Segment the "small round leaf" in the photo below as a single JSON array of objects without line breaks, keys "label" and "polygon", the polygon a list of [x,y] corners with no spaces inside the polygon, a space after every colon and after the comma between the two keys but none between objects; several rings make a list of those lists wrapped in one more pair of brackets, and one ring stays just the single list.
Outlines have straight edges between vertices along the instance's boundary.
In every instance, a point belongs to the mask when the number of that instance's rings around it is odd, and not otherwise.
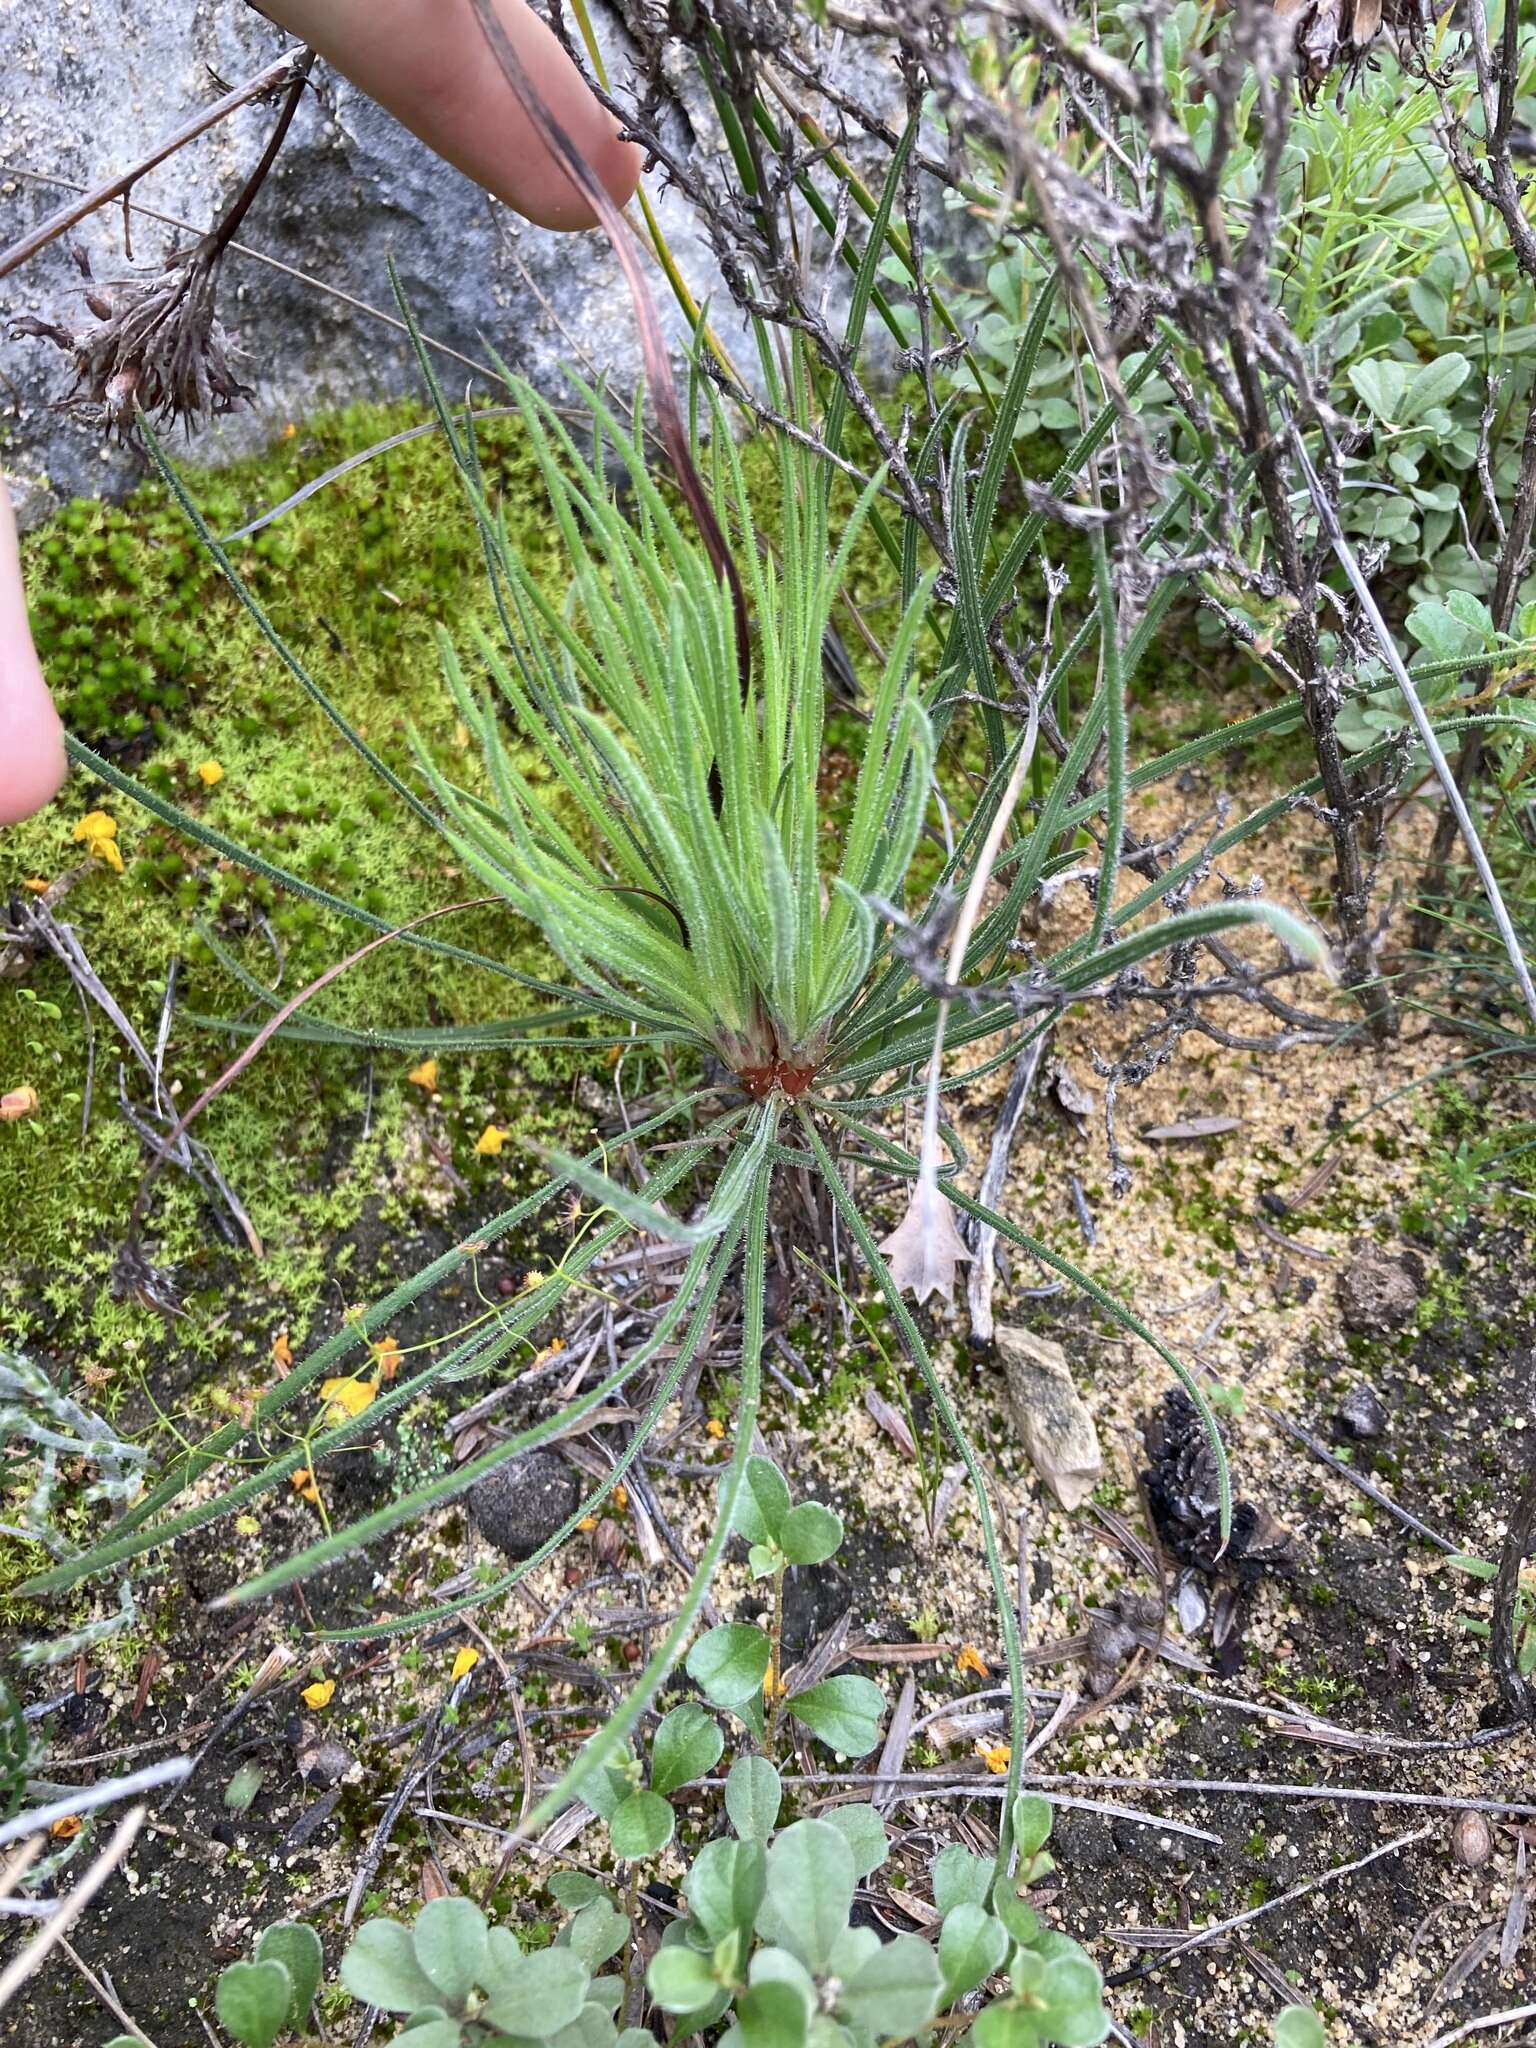
[{"label": "small round leaf", "polygon": [[615,1852],[628,1862],[655,1854],[670,1841],[674,1827],[673,1811],[666,1799],[651,1791],[634,1792],[617,1808],[608,1821],[609,1836]]},{"label": "small round leaf", "polygon": [[867,1755],[877,1744],[886,1701],[879,1687],[871,1680],[852,1674],[831,1678],[792,1697],[788,1703],[790,1713],[832,1749],[852,1759]]},{"label": "small round leaf", "polygon": [[779,1545],[792,1565],[813,1565],[828,1560],[842,1544],[844,1532],[842,1521],[836,1513],[818,1502],[807,1501],[793,1508],[785,1517],[779,1533]]},{"label": "small round leaf", "polygon": [[746,1840],[767,1842],[776,1824],[782,1800],[781,1780],[776,1769],[766,1758],[746,1756],[735,1761],[728,1775],[724,1794],[727,1815],[738,1836]]},{"label": "small round leaf", "polygon": [[1282,2010],[1274,2022],[1274,2048],[1326,2048],[1326,2035],[1318,2015],[1311,2008],[1293,2004]]},{"label": "small round leaf", "polygon": [[483,1911],[471,1900],[456,1896],[443,1896],[426,1903],[418,1916],[413,1933],[414,1954],[419,1967],[433,1988],[439,2002],[451,2008],[462,2007],[471,1990],[481,1982],[487,1956],[487,1922]]},{"label": "small round leaf", "polygon": [[254,1955],[256,1961],[276,1960],[287,1969],[292,1983],[292,1999],[286,2023],[290,2030],[303,2032],[306,2028],[311,2006],[319,1987],[323,1969],[323,1954],[320,1940],[312,1928],[302,1922],[278,1921],[266,1928],[256,1943]]},{"label": "small round leaf", "polygon": [[342,1984],[359,2001],[391,2012],[406,2013],[436,2001],[434,1988],[417,1963],[410,1930],[395,1921],[381,1919],[368,1922],[361,1929],[343,1957],[340,1973]]},{"label": "small round leaf", "polygon": [[759,1702],[771,1655],[769,1640],[760,1630],[743,1624],[728,1623],[714,1627],[693,1644],[686,1661],[687,1671],[711,1702],[733,1709],[754,1698]]},{"label": "small round leaf", "polygon": [[539,2037],[551,2035],[572,2024],[582,2014],[590,1975],[581,1958],[568,1947],[553,1947],[526,1954],[493,1941],[485,1984],[489,1996],[484,2010],[494,2025],[520,2037]]},{"label": "small round leaf", "polygon": [[648,1986],[657,2003],[668,2012],[686,2014],[698,2011],[714,2000],[719,1988],[708,1958],[679,1943],[659,1948],[647,1971]]},{"label": "small round leaf", "polygon": [[286,2028],[289,2009],[293,1998],[293,1983],[286,1968],[274,1959],[258,1962],[237,1962],[224,1970],[218,1980],[215,2003],[220,2024],[245,2048],[270,2048],[279,2033]]},{"label": "small round leaf", "polygon": [[707,1775],[719,1760],[725,1743],[717,1721],[691,1701],[672,1710],[663,1718],[656,1731],[652,1749],[651,1781],[653,1790],[666,1796],[693,1780]]}]

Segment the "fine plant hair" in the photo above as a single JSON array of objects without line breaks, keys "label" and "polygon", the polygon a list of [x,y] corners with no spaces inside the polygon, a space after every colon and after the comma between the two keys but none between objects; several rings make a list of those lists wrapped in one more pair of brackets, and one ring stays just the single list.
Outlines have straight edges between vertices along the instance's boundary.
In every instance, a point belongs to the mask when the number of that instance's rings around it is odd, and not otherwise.
[{"label": "fine plant hair", "polygon": [[[1081,793],[1101,733],[1120,734],[1147,633],[1121,634],[1107,574],[1078,629],[1037,653],[1023,702],[998,690],[982,637],[965,639],[964,673],[980,685],[982,765],[971,783],[946,769],[949,846],[936,880],[918,897],[910,864],[935,802],[936,749],[968,713],[935,626],[935,569],[917,573],[923,530],[904,519],[898,553],[913,568],[872,689],[870,722],[839,838],[829,835],[817,795],[824,717],[820,652],[849,554],[886,483],[877,470],[849,510],[833,507],[831,466],[844,415],[816,413],[807,349],[792,350],[783,373],[765,332],[760,357],[771,404],[803,430],[778,437],[772,557],[722,412],[696,387],[694,460],[750,601],[751,661],[743,660],[732,584],[647,464],[637,421],[588,388],[591,437],[579,440],[527,388],[512,383],[571,574],[568,601],[550,601],[522,563],[483,481],[470,411],[456,416],[421,362],[483,546],[500,629],[443,649],[446,683],[483,756],[478,787],[451,777],[418,740],[419,789],[377,755],[275,630],[167,467],[171,483],[262,630],[362,761],[519,915],[534,921],[566,968],[566,984],[533,984],[545,1004],[459,1043],[602,1045],[620,1027],[685,1064],[719,1063],[729,1081],[693,1089],[628,1132],[631,1157],[664,1132],[641,1188],[615,1180],[605,1148],[554,1160],[546,1182],[313,1349],[238,1419],[174,1460],[86,1557],[61,1560],[29,1584],[42,1593],[115,1569],[290,1482],[444,1382],[494,1372],[538,1337],[602,1255],[634,1232],[670,1238],[687,1248],[681,1279],[642,1344],[563,1408],[232,1589],[226,1601],[269,1595],[467,1491],[485,1473],[554,1436],[664,1359],[627,1451],[533,1559],[460,1597],[340,1633],[355,1639],[407,1631],[502,1597],[616,1486],[697,1358],[728,1282],[740,1292],[739,1391],[715,1526],[651,1663],[575,1770],[583,1779],[617,1754],[687,1645],[736,1516],[761,1399],[765,1258],[773,1191],[784,1177],[808,1172],[859,1250],[972,1480],[1018,1716],[1026,1712],[1015,1614],[984,1478],[890,1262],[846,1177],[852,1155],[940,1191],[945,1215],[974,1218],[1075,1285],[1179,1375],[1217,1440],[1203,1393],[1136,1313],[1018,1224],[968,1197],[956,1182],[964,1157],[946,1123],[944,1162],[919,1160],[885,1135],[882,1117],[923,1095],[941,1007],[953,1001],[949,1054],[997,1035],[1001,1047],[939,1076],[940,1095],[1001,1065],[1072,1003],[1139,988],[1149,959],[1246,926],[1268,926],[1299,960],[1317,954],[1310,932],[1285,912],[1249,896],[1193,904],[1176,892],[1209,870],[1210,849],[1184,857],[1047,956],[1014,952],[1018,923],[1087,829],[1138,788],[1219,751],[1228,735],[1213,733],[1133,771],[1118,753],[1108,786]],[[534,1288],[444,1342],[355,1414],[329,1413],[285,1450],[279,1434],[402,1308],[565,1192],[585,1197],[596,1214]],[[983,623],[997,566],[993,517],[1006,431],[952,508],[957,614]],[[1093,642],[1106,646],[1097,687],[1073,718],[1065,761],[1027,818],[1004,809],[1028,735]],[[75,758],[185,831],[283,884],[294,877],[200,825],[76,743]],[[989,844],[993,879],[953,987],[934,979],[936,949]],[[843,347],[855,352],[881,243],[865,251]],[[538,746],[548,779],[529,781],[504,743],[508,725]],[[1119,865],[1108,837],[1095,869],[1107,896]],[[569,1777],[527,1817],[534,1827],[571,1793]],[[326,1025],[332,1042],[372,1044],[372,1034]],[[213,1496],[187,1490],[235,1459]],[[334,895],[322,897],[346,918],[380,924]],[[448,946],[418,929],[398,942]]]}]

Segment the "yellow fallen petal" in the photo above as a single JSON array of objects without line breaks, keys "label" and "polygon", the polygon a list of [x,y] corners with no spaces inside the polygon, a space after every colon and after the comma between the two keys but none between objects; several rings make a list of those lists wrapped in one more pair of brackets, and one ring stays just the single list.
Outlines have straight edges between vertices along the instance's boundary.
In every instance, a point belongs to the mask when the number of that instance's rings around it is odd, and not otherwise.
[{"label": "yellow fallen petal", "polygon": [[472,1647],[463,1647],[456,1654],[451,1671],[451,1680],[456,1682],[473,1670],[480,1660],[480,1652]]},{"label": "yellow fallen petal", "polygon": [[485,1156],[497,1156],[502,1152],[508,1133],[492,1123],[487,1125],[474,1145],[476,1153]]},{"label": "yellow fallen petal", "polygon": [[196,773],[206,787],[211,788],[224,779],[225,771],[221,764],[215,759],[208,759],[199,764]]},{"label": "yellow fallen petal", "polygon": [[373,1383],[350,1376],[327,1379],[321,1387],[322,1399],[345,1412],[350,1418],[360,1415],[374,1399],[378,1390]]},{"label": "yellow fallen petal", "polygon": [[125,871],[122,855],[114,840],[106,838],[90,841],[90,852],[121,876]]},{"label": "yellow fallen petal", "polygon": [[118,827],[115,820],[108,814],[99,810],[88,813],[77,822],[73,830],[74,841],[92,845],[95,841],[115,839]]},{"label": "yellow fallen petal", "polygon": [[434,1058],[428,1058],[408,1073],[407,1079],[411,1083],[430,1093],[436,1089],[438,1084],[438,1061]]},{"label": "yellow fallen petal", "polygon": [[998,1775],[1006,1774],[1009,1768],[1011,1759],[1011,1750],[1008,1744],[987,1745],[984,1741],[978,1741],[975,1746],[976,1753],[984,1763],[989,1772]]},{"label": "yellow fallen petal", "polygon": [[335,1691],[335,1680],[327,1679],[314,1683],[303,1689],[301,1696],[304,1702],[310,1707],[317,1710],[322,1709],[328,1705]]}]

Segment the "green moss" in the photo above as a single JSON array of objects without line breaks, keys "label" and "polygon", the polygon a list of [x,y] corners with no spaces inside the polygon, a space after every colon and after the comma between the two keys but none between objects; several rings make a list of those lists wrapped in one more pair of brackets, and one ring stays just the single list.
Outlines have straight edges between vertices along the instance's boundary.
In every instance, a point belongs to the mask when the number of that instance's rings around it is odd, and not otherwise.
[{"label": "green moss", "polygon": [[[399,921],[483,892],[465,881],[444,845],[378,782],[277,660],[158,481],[117,507],[77,502],[27,540],[23,564],[39,652],[68,722],[83,740],[201,819],[324,887]],[[492,1120],[523,1139],[571,1136],[571,1053],[444,1055],[435,1101],[406,1080],[411,1057],[275,1041],[209,1110],[196,1127],[263,1238],[273,1327],[230,1333],[218,1298],[198,1298],[220,1269],[201,1196],[178,1174],[160,1175],[150,1206],[149,1238],[191,1296],[176,1338],[197,1353],[262,1352],[284,1321],[296,1328],[327,1282],[347,1284],[331,1248],[373,1196],[405,1224],[453,1170],[470,1191],[527,1182],[536,1168],[520,1148],[481,1160],[473,1141]],[[432,435],[352,471],[230,553],[259,600],[348,717],[393,766],[409,769],[408,725],[472,784],[475,770],[439,679],[433,632],[492,612],[475,534],[441,443]],[[220,1072],[239,1041],[194,1025],[193,1015],[251,1018],[262,1013],[198,935],[207,927],[261,983],[293,994],[369,935],[199,848],[76,771],[53,807],[4,837],[0,894],[84,865],[62,906],[99,976],[144,1040],[152,1044],[171,961],[181,963],[166,1072],[185,1105]],[[37,1088],[38,1113],[0,1128],[0,1222],[30,1279],[0,1304],[0,1322],[15,1341],[46,1329],[133,1378],[164,1345],[161,1320],[105,1284],[144,1167],[144,1151],[115,1106],[119,1044],[98,1013],[95,1091],[82,1133],[88,1062],[79,1003],[60,965],[44,959],[0,996],[10,1018],[1,1085]],[[530,1008],[516,982],[396,944],[349,969],[314,1002],[314,1013],[356,1026],[473,1025]],[[187,482],[213,527],[225,533],[339,459],[420,417],[416,408],[359,408],[293,433],[265,458]],[[558,592],[560,562],[522,435],[509,421],[487,427],[481,450],[520,547]],[[549,975],[556,966],[540,939],[498,905],[445,920],[444,933],[519,972]],[[115,818],[123,875],[89,858],[73,827],[96,808]]]}]

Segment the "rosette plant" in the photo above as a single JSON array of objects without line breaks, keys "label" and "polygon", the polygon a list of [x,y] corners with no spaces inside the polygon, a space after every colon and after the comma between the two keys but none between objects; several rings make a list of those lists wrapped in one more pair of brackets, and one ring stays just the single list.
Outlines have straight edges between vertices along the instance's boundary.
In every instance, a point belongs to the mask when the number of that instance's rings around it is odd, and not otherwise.
[{"label": "rosette plant", "polygon": [[[177,1458],[93,1550],[36,1577],[26,1592],[58,1591],[242,1508],[379,1427],[442,1381],[490,1374],[537,1335],[596,1262],[633,1231],[674,1238],[688,1249],[680,1280],[646,1341],[566,1406],[252,1578],[225,1599],[269,1595],[455,1497],[659,1366],[629,1444],[556,1534],[527,1561],[464,1595],[337,1633],[354,1639],[416,1629],[502,1597],[615,1488],[697,1356],[728,1275],[741,1273],[739,1394],[715,1526],[673,1620],[624,1704],[526,1823],[534,1826],[627,1749],[633,1730],[688,1645],[728,1536],[750,1516],[745,1479],[762,1390],[765,1247],[775,1181],[793,1171],[817,1176],[970,1470],[1017,1704],[1024,1700],[1012,1603],[982,1476],[903,1290],[941,1287],[962,1254],[953,1219],[973,1217],[1077,1286],[1166,1360],[1209,1420],[1202,1394],[1151,1328],[1053,1250],[966,1193],[942,1096],[1005,1061],[1072,1001],[1110,987],[1155,951],[1257,920],[1307,950],[1306,930],[1263,902],[1235,899],[1162,917],[1163,900],[1212,856],[1194,851],[1135,893],[1116,897],[1126,793],[1231,744],[1240,727],[1217,731],[1129,774],[1126,693],[1176,584],[1165,580],[1135,633],[1122,640],[1102,546],[1091,604],[1039,677],[1028,716],[999,700],[990,642],[1046,529],[1034,513],[996,545],[997,499],[1043,326],[1027,335],[982,461],[972,470],[965,431],[936,427],[915,463],[943,474],[949,569],[919,573],[924,538],[914,521],[895,528],[879,472],[840,513],[832,492],[845,406],[816,408],[809,360],[797,354],[782,379],[766,341],[760,353],[771,403],[803,430],[778,436],[778,500],[764,517],[718,407],[682,442],[663,432],[684,503],[649,468],[640,423],[584,388],[591,438],[579,440],[525,385],[511,383],[570,570],[564,601],[552,599],[519,557],[482,479],[471,415],[452,412],[417,349],[484,548],[499,630],[443,642],[443,673],[484,765],[473,786],[417,746],[415,782],[376,754],[274,628],[184,494],[187,511],[286,665],[368,766],[516,916],[535,923],[568,971],[564,984],[540,983],[426,930],[403,930],[210,830],[77,743],[76,759],[188,835],[396,943],[430,947],[530,988],[542,1007],[482,1031],[353,1033],[285,1007],[265,1026],[392,1048],[607,1046],[621,1030],[705,1077],[628,1134],[634,1147],[666,1132],[641,1191],[608,1175],[602,1150],[553,1160],[545,1183],[320,1342],[241,1417]],[[598,1214],[537,1285],[381,1388],[362,1415],[330,1414],[298,1443],[277,1430],[404,1308],[575,1187]],[[863,752],[836,831],[818,788],[824,738],[823,643],[858,534],[869,524],[890,548],[901,601],[871,684]],[[1005,983],[1020,918],[1052,874],[1078,861],[1090,823],[1103,839],[1094,918],[1081,935]],[[1065,704],[1064,681],[1097,645],[1099,680],[1028,814],[1016,809],[1042,708]],[[886,1259],[841,1163],[849,1148],[913,1183],[914,1204]],[[892,173],[856,284],[844,347],[855,353],[896,182]],[[979,731],[942,793],[939,746],[975,699]],[[926,1097],[921,1156],[888,1135],[887,1112]],[[1059,497],[1110,432],[1108,408],[1087,429],[1052,487]],[[910,878],[924,827],[944,851],[921,898]],[[505,743],[509,730],[537,745],[548,771],[535,785]],[[960,987],[946,1052],[994,1038],[980,1064],[945,1066],[944,1022]],[[1217,854],[1274,811],[1225,831]],[[1104,746],[1103,786],[1087,775]]]}]

